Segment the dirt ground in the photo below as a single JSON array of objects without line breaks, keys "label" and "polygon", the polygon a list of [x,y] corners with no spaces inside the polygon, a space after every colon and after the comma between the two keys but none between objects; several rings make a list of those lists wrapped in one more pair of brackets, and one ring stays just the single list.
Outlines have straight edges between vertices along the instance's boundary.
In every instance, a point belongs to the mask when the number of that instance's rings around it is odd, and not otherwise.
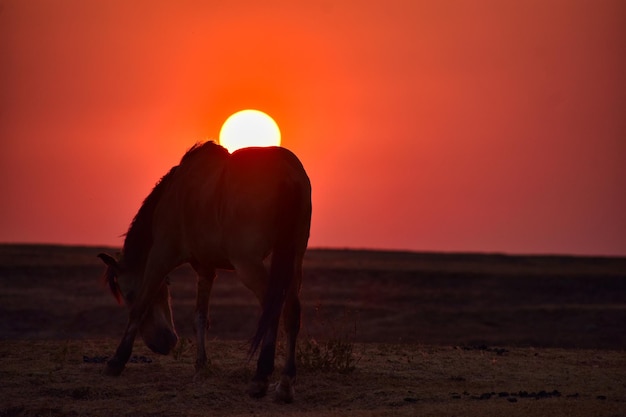
[{"label": "dirt ground", "polygon": [[[135,345],[134,358],[120,378],[102,376],[103,359],[112,354],[125,325],[126,313],[98,281],[103,269],[95,255],[106,248],[0,245],[0,416],[57,416],[334,415],[376,416],[380,415],[557,416],[625,416],[626,408],[626,258],[523,257],[491,255],[312,250],[307,255],[302,295],[304,314],[300,353],[302,357],[294,404],[275,404],[270,397],[255,401],[244,394],[254,366],[246,360],[246,342],[253,333],[259,311],[254,298],[229,272],[220,273],[211,298],[211,328],[207,339],[211,368],[203,375],[193,375],[194,347],[192,324],[195,283],[191,269],[183,267],[171,274],[174,313],[181,340],[174,353],[164,358],[149,351],[140,340]],[[350,369],[324,369],[312,360],[311,347],[336,342],[349,349]]]}]

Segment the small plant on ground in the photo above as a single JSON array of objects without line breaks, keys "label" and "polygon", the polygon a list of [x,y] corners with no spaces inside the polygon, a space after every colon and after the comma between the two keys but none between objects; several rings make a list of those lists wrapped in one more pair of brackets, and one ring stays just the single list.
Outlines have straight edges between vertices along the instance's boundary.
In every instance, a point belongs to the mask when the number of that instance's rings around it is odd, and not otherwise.
[{"label": "small plant on ground", "polygon": [[70,340],[66,340],[64,344],[63,343],[58,351],[54,352],[52,358],[55,364],[55,370],[59,370],[63,368],[69,357],[71,348],[70,344],[71,344]]},{"label": "small plant on ground", "polygon": [[184,338],[180,338],[177,344],[172,351],[172,355],[175,360],[179,361],[183,361],[184,357],[189,356],[191,350],[193,350],[193,342],[191,339],[182,337]]},{"label": "small plant on ground", "polygon": [[348,322],[347,313],[344,311],[342,319],[335,322],[340,324],[340,328],[333,324],[333,321],[328,321],[323,318],[319,306],[316,309],[315,320],[319,323],[325,335],[317,339],[307,335],[298,343],[298,360],[299,364],[303,369],[312,370],[317,370],[325,372],[335,372],[346,374],[355,370],[361,356],[355,352],[354,345],[354,338],[356,334],[356,321],[351,326]]},{"label": "small plant on ground", "polygon": [[318,370],[326,372],[336,372],[344,374],[354,371],[360,358],[354,352],[354,348],[353,343],[345,340],[332,339],[319,343],[314,338],[308,338],[299,344],[299,359],[300,365],[305,369],[314,370]]}]

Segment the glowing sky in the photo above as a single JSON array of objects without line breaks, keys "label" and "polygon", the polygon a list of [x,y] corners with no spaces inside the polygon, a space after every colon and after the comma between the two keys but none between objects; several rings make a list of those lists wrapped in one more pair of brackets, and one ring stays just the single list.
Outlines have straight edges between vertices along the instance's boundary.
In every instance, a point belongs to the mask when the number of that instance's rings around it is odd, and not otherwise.
[{"label": "glowing sky", "polygon": [[626,2],[569,0],[487,1],[220,1],[4,0],[0,8],[0,242],[35,242],[122,245],[121,236],[154,183],[197,141],[217,137],[223,120],[238,109],[257,108],[270,114],[280,126],[283,145],[299,155],[312,178],[314,211],[310,246],[425,250],[626,255]]}]

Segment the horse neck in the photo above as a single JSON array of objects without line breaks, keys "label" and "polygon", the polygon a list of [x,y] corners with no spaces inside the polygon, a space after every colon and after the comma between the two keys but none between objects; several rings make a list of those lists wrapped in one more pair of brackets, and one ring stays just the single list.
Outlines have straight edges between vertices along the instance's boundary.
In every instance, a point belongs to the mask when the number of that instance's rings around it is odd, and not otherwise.
[{"label": "horse neck", "polygon": [[137,241],[130,239],[130,245],[128,242],[128,235],[122,253],[122,261],[125,269],[135,275],[142,276],[146,266],[151,244],[151,236],[149,240],[143,241],[138,238]]},{"label": "horse neck", "polygon": [[153,241],[153,235],[152,231],[154,214],[166,187],[171,181],[177,166],[175,166],[159,181],[152,191],[144,201],[132,222],[126,235],[122,255],[127,268],[136,273],[143,273]]}]

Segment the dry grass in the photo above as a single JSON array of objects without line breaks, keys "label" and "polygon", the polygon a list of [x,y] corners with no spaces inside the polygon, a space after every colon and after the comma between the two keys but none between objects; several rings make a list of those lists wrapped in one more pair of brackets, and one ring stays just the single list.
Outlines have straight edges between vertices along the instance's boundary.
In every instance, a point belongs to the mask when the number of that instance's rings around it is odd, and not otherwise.
[{"label": "dry grass", "polygon": [[212,341],[210,345],[211,369],[200,377],[193,377],[193,349],[183,349],[177,358],[156,356],[138,344],[135,354],[149,359],[130,364],[119,379],[101,375],[102,364],[88,363],[83,360],[109,354],[115,346],[115,340],[85,340],[80,341],[4,341],[0,348],[0,378],[2,382],[0,408],[0,416],[126,416],[283,415],[290,416],[350,414],[360,416],[381,415],[406,416],[423,415],[516,416],[539,415],[568,416],[621,416],[626,412],[626,356],[624,352],[606,351],[518,348],[498,349],[408,345],[371,344],[354,346],[363,354],[357,367],[350,373],[302,369],[299,376],[296,402],[290,405],[276,404],[269,398],[254,400],[247,397],[244,392],[253,367],[245,358],[246,349],[241,342]]}]

